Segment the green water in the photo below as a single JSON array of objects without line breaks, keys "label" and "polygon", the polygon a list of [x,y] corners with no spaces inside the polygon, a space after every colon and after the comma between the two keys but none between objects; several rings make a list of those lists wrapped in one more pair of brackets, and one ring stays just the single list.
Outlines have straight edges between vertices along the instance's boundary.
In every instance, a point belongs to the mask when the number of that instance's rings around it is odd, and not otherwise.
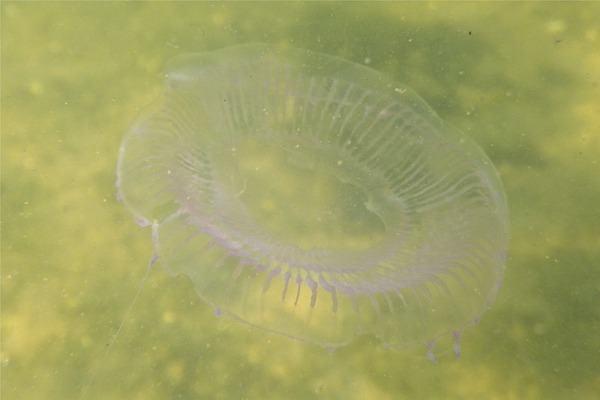
[{"label": "green water", "polygon": [[[426,4],[374,3],[35,3],[1,2],[2,121],[2,259],[1,394],[3,399],[258,399],[414,399],[594,399],[600,391],[600,305],[600,60],[600,6],[594,3]],[[424,348],[388,350],[370,336],[362,337],[331,354],[321,348],[257,331],[239,323],[214,317],[212,309],[200,301],[188,279],[169,277],[156,263],[130,315],[125,316],[153,253],[150,232],[137,226],[124,206],[115,199],[116,155],[123,135],[137,115],[161,92],[163,64],[174,55],[257,41],[279,44],[286,43],[364,63],[412,87],[444,118],[473,138],[488,154],[502,175],[510,208],[511,242],[504,284],[495,303],[478,324],[462,335],[463,356],[456,362],[449,343],[436,345],[439,362],[428,362]],[[107,352],[108,344],[124,318],[125,326]]]}]

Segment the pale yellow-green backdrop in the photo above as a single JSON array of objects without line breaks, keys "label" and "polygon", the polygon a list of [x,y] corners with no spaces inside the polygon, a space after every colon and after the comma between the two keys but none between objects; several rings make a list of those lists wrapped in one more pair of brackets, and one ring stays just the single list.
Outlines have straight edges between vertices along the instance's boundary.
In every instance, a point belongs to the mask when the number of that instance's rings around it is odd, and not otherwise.
[{"label": "pale yellow-green backdrop", "polygon": [[[238,3],[6,2],[1,3],[2,287],[2,399],[515,399],[595,399],[600,391],[600,27],[599,3]],[[130,314],[125,316],[152,254],[150,231],[138,227],[122,204],[115,200],[115,167],[120,140],[137,114],[161,92],[161,67],[175,54],[255,41],[288,44],[366,63],[415,89],[445,119],[462,129],[485,149],[503,177],[510,208],[511,240],[505,283],[493,308],[483,315],[481,323],[464,331],[462,359],[455,361],[449,348],[437,348],[441,359],[435,364],[426,360],[425,348],[402,351],[387,350],[371,337],[360,338],[331,354],[320,348],[271,335],[213,316],[210,307],[200,301],[187,278],[167,276],[157,263]],[[114,344],[106,348],[122,321],[126,324]]]}]

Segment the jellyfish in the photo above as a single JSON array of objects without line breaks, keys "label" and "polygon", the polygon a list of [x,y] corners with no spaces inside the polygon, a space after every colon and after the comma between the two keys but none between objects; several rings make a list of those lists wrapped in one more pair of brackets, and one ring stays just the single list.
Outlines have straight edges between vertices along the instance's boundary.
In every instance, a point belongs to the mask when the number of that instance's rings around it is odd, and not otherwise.
[{"label": "jellyfish", "polygon": [[366,66],[306,50],[263,44],[245,44],[202,53],[183,54],[172,59],[166,67],[162,97],[127,131],[119,151],[117,186],[120,198],[140,224],[152,226],[155,256],[168,274],[188,276],[200,298],[215,309],[215,313],[266,331],[329,348],[341,347],[360,335],[373,335],[391,349],[419,342],[427,346],[429,358],[433,359],[433,346],[440,337],[453,337],[455,355],[460,355],[459,336],[465,326],[475,323],[493,301],[502,281],[508,242],[507,206],[501,182],[489,158],[470,138],[447,124],[411,89]]}]

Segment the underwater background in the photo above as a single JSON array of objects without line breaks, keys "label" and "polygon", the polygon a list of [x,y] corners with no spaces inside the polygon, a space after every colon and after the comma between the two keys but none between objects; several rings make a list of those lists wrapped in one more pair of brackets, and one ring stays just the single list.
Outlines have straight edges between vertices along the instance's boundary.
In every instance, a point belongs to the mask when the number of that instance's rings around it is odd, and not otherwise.
[{"label": "underwater background", "polygon": [[[348,399],[594,399],[600,391],[600,158],[600,6],[596,3],[126,3],[114,2],[35,3],[1,2],[1,138],[2,142],[1,391],[2,399],[281,399],[339,398]],[[437,363],[426,359],[426,347],[389,350],[373,337],[360,337],[331,354],[320,347],[261,332],[225,318],[215,318],[212,308],[199,299],[189,278],[168,276],[156,262],[131,312],[127,313],[153,254],[150,229],[141,229],[115,196],[116,163],[121,139],[134,120],[162,93],[162,72],[167,59],[184,52],[210,50],[250,41],[295,46],[366,64],[417,91],[442,118],[462,130],[486,151],[501,175],[508,200],[511,236],[504,285],[479,324],[467,328],[461,337],[462,357],[455,361],[451,347],[436,346]]]}]

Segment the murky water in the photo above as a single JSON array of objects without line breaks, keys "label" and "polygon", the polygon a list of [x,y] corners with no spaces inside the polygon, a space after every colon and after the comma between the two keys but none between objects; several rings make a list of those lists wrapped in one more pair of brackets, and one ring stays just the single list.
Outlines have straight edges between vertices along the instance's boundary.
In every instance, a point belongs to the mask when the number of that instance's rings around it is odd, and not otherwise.
[{"label": "murky water", "polygon": [[[272,4],[267,9],[251,4],[157,3],[32,3],[2,2],[2,397],[7,399],[80,398],[85,390],[86,399],[177,398],[416,398],[592,398],[600,391],[598,282],[600,258],[599,190],[600,108],[599,6],[595,4],[399,4]],[[342,58],[368,66],[414,89],[443,119],[464,132],[483,148],[500,173],[510,206],[511,238],[503,286],[493,307],[461,335],[462,357],[454,359],[451,336],[436,345],[437,363],[428,362],[426,345],[400,350],[389,349],[374,335],[361,335],[331,354],[319,347],[262,332],[213,314],[213,309],[199,299],[189,278],[170,276],[155,262],[132,312],[126,315],[153,252],[148,230],[139,229],[116,196],[114,181],[118,147],[131,122],[161,93],[163,64],[177,54],[211,50],[249,42],[285,44]],[[112,337],[124,320],[125,325],[114,343]]]}]

